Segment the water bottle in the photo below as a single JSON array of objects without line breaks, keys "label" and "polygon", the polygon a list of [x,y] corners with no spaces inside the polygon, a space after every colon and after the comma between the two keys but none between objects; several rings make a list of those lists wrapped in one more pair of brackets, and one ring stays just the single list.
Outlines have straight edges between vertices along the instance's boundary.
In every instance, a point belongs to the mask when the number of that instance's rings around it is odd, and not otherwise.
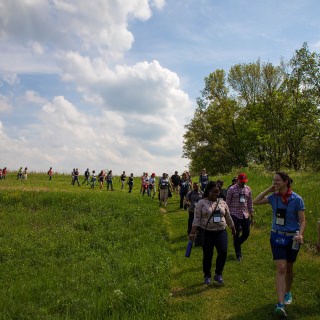
[{"label": "water bottle", "polygon": [[191,240],[189,240],[186,250],[185,255],[185,257],[190,257],[191,252],[193,244],[193,241]]},{"label": "water bottle", "polygon": [[300,245],[298,241],[297,242],[296,237],[300,236],[299,235],[299,231],[296,231],[294,238],[293,236],[292,249],[295,250],[299,250]]}]

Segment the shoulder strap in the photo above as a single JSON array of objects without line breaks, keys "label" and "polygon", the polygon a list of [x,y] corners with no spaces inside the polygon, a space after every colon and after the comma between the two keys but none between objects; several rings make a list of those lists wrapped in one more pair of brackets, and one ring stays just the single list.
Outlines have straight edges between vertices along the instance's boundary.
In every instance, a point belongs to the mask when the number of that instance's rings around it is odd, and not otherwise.
[{"label": "shoulder strap", "polygon": [[205,228],[205,231],[207,227],[209,222],[213,215],[215,211],[218,206],[220,199],[219,200],[218,198],[217,203],[214,209],[213,209],[211,214],[208,220],[207,221]]}]

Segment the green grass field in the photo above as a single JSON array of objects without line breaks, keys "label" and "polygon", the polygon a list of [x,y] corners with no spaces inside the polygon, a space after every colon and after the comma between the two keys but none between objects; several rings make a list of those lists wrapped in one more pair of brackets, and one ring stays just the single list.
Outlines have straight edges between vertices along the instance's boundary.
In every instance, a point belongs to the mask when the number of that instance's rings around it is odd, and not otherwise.
[{"label": "green grass field", "polygon": [[[269,235],[271,216],[268,206],[256,207],[255,223],[250,237],[243,246],[244,260],[239,264],[234,257],[230,234],[229,251],[224,273],[225,286],[219,287],[202,285],[202,249],[193,248],[190,258],[184,257],[187,241],[187,212],[179,209],[179,198],[174,194],[165,210],[159,207],[158,201],[139,194],[140,185],[137,178],[132,195],[120,188],[120,183],[115,179],[115,191],[92,190],[86,186],[72,186],[69,175],[55,175],[52,182],[48,181],[47,174],[29,174],[27,181],[17,181],[14,174],[9,175],[5,181],[0,181],[0,319],[202,319],[262,320],[274,319],[273,310],[276,299],[274,284],[275,270],[269,246]],[[317,237],[317,222],[320,217],[317,188],[320,174],[310,173],[294,173],[293,189],[304,198],[306,206],[307,227],[305,241],[295,265],[295,278],[292,290],[295,302],[287,308],[291,320],[310,320],[320,319],[320,290],[319,281],[320,257],[315,248]],[[255,196],[271,183],[272,175],[259,172],[249,171],[249,184]],[[231,180],[232,175],[212,178],[222,178],[227,186]]]}]

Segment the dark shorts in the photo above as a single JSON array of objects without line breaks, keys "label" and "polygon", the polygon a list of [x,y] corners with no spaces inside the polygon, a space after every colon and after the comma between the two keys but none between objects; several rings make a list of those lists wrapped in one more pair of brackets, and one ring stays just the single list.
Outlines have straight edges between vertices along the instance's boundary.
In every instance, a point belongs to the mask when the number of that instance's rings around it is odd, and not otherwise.
[{"label": "dark shorts", "polygon": [[270,243],[272,251],[273,256],[273,260],[286,260],[287,262],[294,263],[296,260],[300,248],[299,246],[299,250],[296,250],[292,249],[292,241],[290,241],[287,245],[283,246],[276,246],[271,243],[271,240]]}]

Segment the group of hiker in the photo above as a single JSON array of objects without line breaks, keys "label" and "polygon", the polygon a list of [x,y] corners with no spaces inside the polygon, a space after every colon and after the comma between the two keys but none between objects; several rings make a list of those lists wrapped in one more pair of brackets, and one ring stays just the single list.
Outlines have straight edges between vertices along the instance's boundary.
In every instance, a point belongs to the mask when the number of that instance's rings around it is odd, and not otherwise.
[{"label": "group of hiker", "polygon": [[[248,180],[246,173],[241,173],[232,180],[232,185],[224,190],[222,181],[210,181],[205,177],[199,179],[199,183],[193,183],[193,189],[186,194],[185,200],[189,209],[188,232],[189,240],[202,247],[203,255],[203,262],[204,284],[210,285],[212,277],[211,271],[214,247],[217,253],[213,282],[221,286],[224,282],[222,275],[227,258],[228,238],[226,230],[227,225],[231,230],[236,261],[241,262],[243,258],[242,245],[248,238],[250,234],[250,228],[254,220],[254,205],[270,204],[272,209],[272,225],[270,235],[270,243],[273,257],[276,267],[276,289],[278,302],[274,312],[282,317],[287,317],[285,306],[292,303],[291,287],[293,280],[293,265],[296,259],[302,243],[306,225],[304,200],[298,194],[292,191],[292,179],[284,172],[275,172],[272,185],[262,192],[253,200],[251,188],[246,184]],[[203,190],[203,180],[206,188]],[[201,175],[206,174],[204,169]]]}]

